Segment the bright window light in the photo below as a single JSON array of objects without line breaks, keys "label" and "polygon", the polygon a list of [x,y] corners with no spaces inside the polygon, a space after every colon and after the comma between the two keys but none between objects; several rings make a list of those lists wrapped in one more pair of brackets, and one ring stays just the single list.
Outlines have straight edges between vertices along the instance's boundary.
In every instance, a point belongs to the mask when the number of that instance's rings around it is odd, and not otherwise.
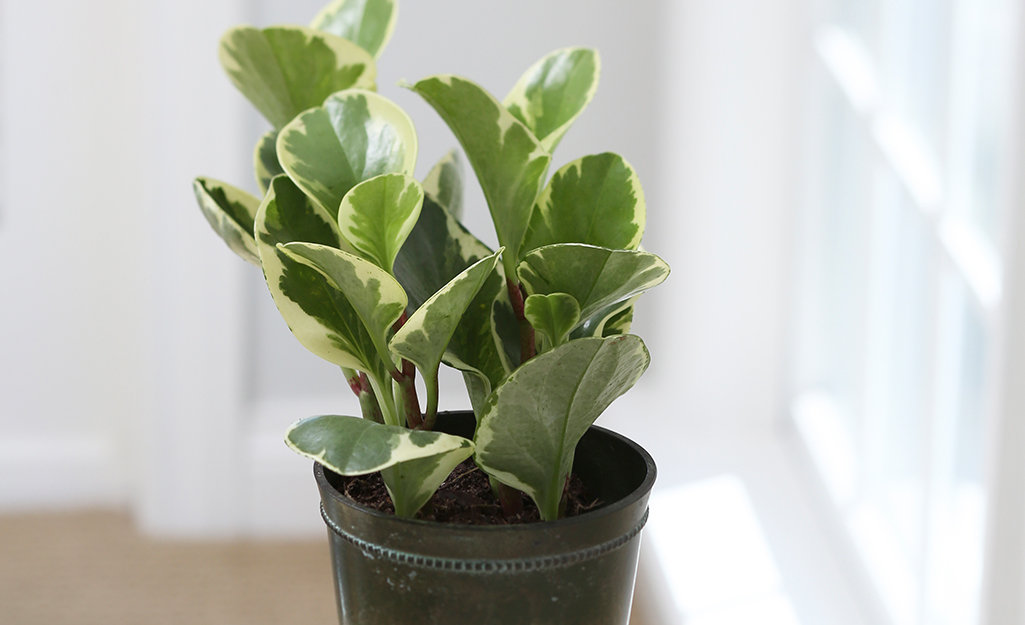
[{"label": "bright window light", "polygon": [[688,625],[737,625],[755,623],[762,625],[800,625],[789,598],[783,589],[782,581],[745,487],[740,479],[731,474],[717,477],[655,493],[650,501],[651,515],[644,539],[650,542],[680,618]]}]

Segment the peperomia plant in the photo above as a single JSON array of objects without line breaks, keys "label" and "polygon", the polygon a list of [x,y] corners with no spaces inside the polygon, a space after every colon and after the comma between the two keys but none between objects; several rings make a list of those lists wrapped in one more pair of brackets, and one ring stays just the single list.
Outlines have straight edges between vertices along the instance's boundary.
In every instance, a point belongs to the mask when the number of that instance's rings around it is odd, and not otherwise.
[{"label": "peperomia plant", "polygon": [[[493,251],[462,227],[462,164],[457,151],[446,153],[421,184],[413,177],[419,145],[412,121],[396,104],[377,94],[375,60],[390,38],[397,13],[396,0],[335,0],[307,26],[234,27],[221,40],[220,59],[231,80],[273,126],[254,147],[255,172],[262,199],[220,181],[198,177],[193,186],[200,206],[213,228],[239,256],[262,269],[275,304],[298,340],[313,353],[339,366],[360,403],[363,417],[328,415],[299,420],[286,431],[287,445],[342,475],[359,475],[380,471],[398,515],[414,517],[456,465],[470,457],[490,476],[508,513],[517,513],[517,488],[534,499],[544,520],[558,519],[578,440],[608,405],[634,385],[649,363],[642,339],[628,333],[637,296],[666,279],[670,269],[658,256],[638,250],[645,224],[645,198],[634,169],[617,154],[603,153],[574,160],[548,177],[552,151],[595,94],[601,65],[595,49],[558,49],[531,66],[501,102],[472,81],[452,75],[431,76],[407,87],[427,101],[450,126],[480,182],[501,246]],[[473,441],[433,431],[439,405],[438,372],[442,362],[462,372],[478,425]],[[414,378],[422,376],[427,398],[422,408]]]}]

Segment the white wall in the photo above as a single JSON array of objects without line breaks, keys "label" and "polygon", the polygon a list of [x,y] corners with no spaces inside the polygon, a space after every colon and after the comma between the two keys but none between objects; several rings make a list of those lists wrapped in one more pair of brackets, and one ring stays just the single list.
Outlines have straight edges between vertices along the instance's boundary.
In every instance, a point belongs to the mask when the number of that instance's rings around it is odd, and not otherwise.
[{"label": "white wall", "polygon": [[4,2],[0,4],[0,162],[4,187],[0,192],[0,431],[0,509],[26,506],[125,501],[128,489],[124,471],[129,461],[129,426],[143,407],[149,362],[145,340],[146,246],[140,235],[146,222],[142,203],[146,193],[141,166],[147,147],[143,142],[143,92],[137,87],[144,74],[140,57],[139,4],[130,0]]},{"label": "white wall", "polygon": [[743,431],[768,422],[780,412],[784,362],[789,263],[792,228],[803,62],[810,45],[804,0],[686,0],[667,3],[660,34],[665,64],[659,76],[660,138],[657,164],[659,211],[652,214],[645,246],[663,255],[674,270],[666,284],[646,295],[640,310],[641,327],[652,353],[652,367],[641,384],[650,393],[648,405],[662,432],[623,422],[640,440],[671,454],[668,432],[688,437],[712,430]]}]

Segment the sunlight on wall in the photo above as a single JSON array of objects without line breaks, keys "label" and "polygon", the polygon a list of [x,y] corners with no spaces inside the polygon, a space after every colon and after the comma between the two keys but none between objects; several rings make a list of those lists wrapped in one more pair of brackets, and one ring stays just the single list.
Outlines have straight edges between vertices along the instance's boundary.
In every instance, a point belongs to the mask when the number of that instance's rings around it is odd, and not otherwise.
[{"label": "sunlight on wall", "polygon": [[764,625],[800,625],[744,485],[739,478],[728,474],[654,493],[650,502],[651,514],[645,537],[652,547],[681,622],[691,625],[743,625],[753,623]]}]

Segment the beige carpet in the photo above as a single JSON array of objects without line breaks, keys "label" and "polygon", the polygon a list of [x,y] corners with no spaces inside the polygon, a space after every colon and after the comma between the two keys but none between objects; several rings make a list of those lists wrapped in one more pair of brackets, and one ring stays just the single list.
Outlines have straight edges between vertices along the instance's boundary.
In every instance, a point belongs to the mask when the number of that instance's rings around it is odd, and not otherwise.
[{"label": "beige carpet", "polygon": [[0,623],[7,625],[265,625],[277,624],[336,625],[337,621],[326,539],[294,543],[274,542],[194,543],[152,541],[137,535],[127,516],[106,512],[51,515],[0,516]]},{"label": "beige carpet", "polygon": [[[0,625],[337,625],[337,620],[326,536],[322,540],[299,542],[188,543],[157,541],[137,535],[127,515],[105,512],[67,514],[0,516]],[[639,625],[642,618],[636,608],[630,625]]]}]

